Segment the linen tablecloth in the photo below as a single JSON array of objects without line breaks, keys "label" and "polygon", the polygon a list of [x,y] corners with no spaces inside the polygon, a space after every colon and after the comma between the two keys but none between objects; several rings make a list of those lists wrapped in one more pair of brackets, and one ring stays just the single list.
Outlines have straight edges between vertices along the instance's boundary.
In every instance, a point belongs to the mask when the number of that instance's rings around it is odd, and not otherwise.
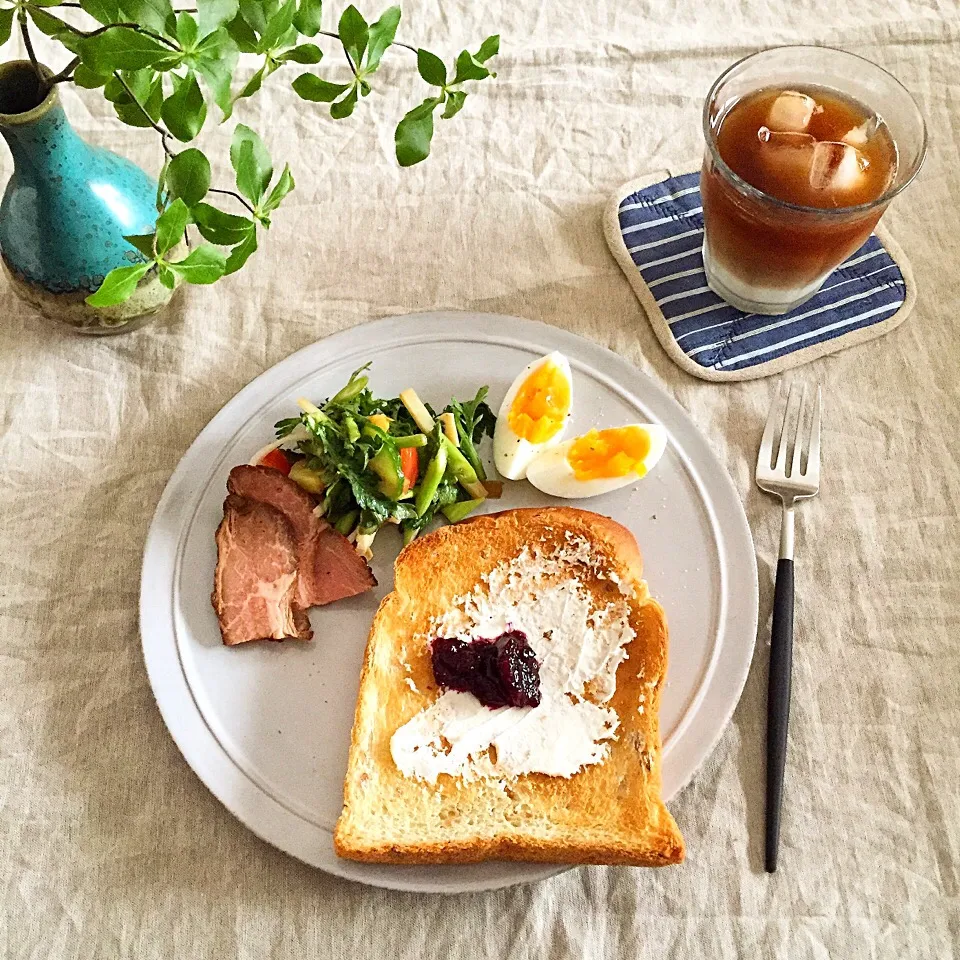
[{"label": "linen tablecloth", "polygon": [[[543,958],[588,957],[952,957],[960,939],[960,278],[960,5],[951,0],[638,2],[406,0],[400,36],[448,55],[494,31],[503,35],[499,72],[454,121],[439,123],[433,157],[405,172],[392,159],[393,122],[423,94],[402,51],[389,56],[379,88],[350,121],[338,124],[295,98],[282,71],[242,115],[295,170],[297,186],[249,268],[227,281],[181,295],[164,319],[133,335],[87,340],[49,328],[0,284],[0,952],[12,958],[207,957]],[[446,898],[376,891],[326,876],[258,841],[214,799],[182,760],[155,707],[141,658],[137,624],[139,566],[148,523],[168,476],[206,421],[246,382],[293,351],[328,334],[378,316],[438,308],[493,311],[539,319],[586,336],[622,354],[665,386],[692,415],[730,472],[746,506],[759,560],[761,609],[755,660],[738,710],[714,754],[671,806],[689,844],[686,865],[656,872],[585,867],[529,887]],[[798,532],[797,625],[792,722],[780,872],[762,873],[764,702],[778,510],[752,483],[752,465],[776,380],[715,385],[693,380],[666,358],[603,240],[599,214],[612,191],[629,178],[697,158],[701,102],[713,78],[732,61],[765,45],[811,41],[844,47],[882,63],[916,93],[931,130],[930,154],[918,181],[893,207],[885,221],[913,261],[919,294],[915,313],[900,329],[876,342],[815,362],[793,376],[824,385],[823,494],[801,510]],[[66,107],[79,131],[157,172],[156,137],[118,125],[95,95],[68,93]]]}]

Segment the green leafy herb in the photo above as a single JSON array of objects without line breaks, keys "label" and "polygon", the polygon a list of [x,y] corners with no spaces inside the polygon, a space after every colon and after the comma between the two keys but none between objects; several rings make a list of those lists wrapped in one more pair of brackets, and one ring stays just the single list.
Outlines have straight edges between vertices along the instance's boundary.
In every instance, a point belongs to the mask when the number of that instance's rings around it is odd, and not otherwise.
[{"label": "green leafy herb", "polygon": [[472,401],[462,402],[453,399],[445,410],[453,414],[460,440],[460,450],[473,467],[481,481],[486,479],[485,470],[476,448],[484,435],[493,436],[496,421],[496,417],[485,401],[488,391],[488,387],[481,387]]},{"label": "green leafy herb", "polygon": [[[493,416],[485,402],[486,388],[481,388],[473,400],[463,403],[452,399],[447,409],[453,411],[469,444],[461,449],[453,448],[438,422],[428,438],[421,434],[399,398],[385,399],[376,397],[369,387],[368,364],[355,371],[341,390],[318,405],[301,401],[302,416],[279,421],[275,426],[277,438],[308,436],[297,441],[297,450],[312,475],[322,477],[326,486],[320,508],[331,523],[342,528],[347,525],[369,536],[388,520],[399,524],[407,542],[448,507],[459,505],[454,515],[464,515],[476,506],[457,480],[468,473],[474,481],[484,468],[472,466],[480,436],[492,430]],[[420,450],[416,483],[411,488],[401,472],[401,449],[407,447]]]}]

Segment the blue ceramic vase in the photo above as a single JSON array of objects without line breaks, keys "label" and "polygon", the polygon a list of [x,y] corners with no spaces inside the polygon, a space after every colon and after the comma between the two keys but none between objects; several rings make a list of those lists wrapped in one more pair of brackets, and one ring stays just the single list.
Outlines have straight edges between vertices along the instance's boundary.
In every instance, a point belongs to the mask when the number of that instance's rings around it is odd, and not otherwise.
[{"label": "blue ceramic vase", "polygon": [[157,182],[137,166],[109,151],[89,145],[73,130],[65,115],[55,86],[44,98],[35,72],[28,60],[0,64],[0,131],[12,154],[14,169],[0,204],[0,254],[9,279],[18,295],[48,318],[89,334],[117,333],[140,326],[169,301],[172,292],[162,285],[152,270],[145,276],[130,301],[108,308],[92,308],[84,300],[113,268],[143,261],[142,255],[122,237],[153,232],[156,216]]}]

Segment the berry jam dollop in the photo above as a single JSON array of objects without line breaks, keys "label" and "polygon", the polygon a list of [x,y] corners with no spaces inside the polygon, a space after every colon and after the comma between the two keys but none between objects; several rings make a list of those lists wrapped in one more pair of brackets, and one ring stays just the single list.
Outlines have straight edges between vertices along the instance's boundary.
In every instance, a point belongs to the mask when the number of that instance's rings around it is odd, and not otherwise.
[{"label": "berry jam dollop", "polygon": [[435,679],[441,687],[471,693],[484,705],[492,709],[505,706],[522,707],[536,707],[541,703],[539,665],[534,652],[521,631],[509,631],[494,639],[463,640],[455,638],[436,638],[432,644],[432,663]]}]

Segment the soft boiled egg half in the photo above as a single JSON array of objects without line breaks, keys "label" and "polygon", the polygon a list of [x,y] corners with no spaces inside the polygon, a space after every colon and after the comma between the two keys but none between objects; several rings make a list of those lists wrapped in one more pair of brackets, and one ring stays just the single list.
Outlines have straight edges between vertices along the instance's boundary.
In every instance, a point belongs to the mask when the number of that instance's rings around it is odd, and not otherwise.
[{"label": "soft boiled egg half", "polygon": [[526,477],[528,467],[537,455],[559,442],[570,413],[572,402],[572,379],[568,359],[561,353],[556,351],[527,365],[516,378],[507,392],[499,411],[494,434],[494,459],[498,472],[507,479],[517,480]]},{"label": "soft boiled egg half", "polygon": [[610,429],[593,429],[583,435],[559,444],[539,454],[528,466],[526,477],[533,486],[549,495],[562,498],[585,498],[610,492],[634,482],[646,475],[660,459],[666,447],[667,434],[660,424],[633,424]]}]

